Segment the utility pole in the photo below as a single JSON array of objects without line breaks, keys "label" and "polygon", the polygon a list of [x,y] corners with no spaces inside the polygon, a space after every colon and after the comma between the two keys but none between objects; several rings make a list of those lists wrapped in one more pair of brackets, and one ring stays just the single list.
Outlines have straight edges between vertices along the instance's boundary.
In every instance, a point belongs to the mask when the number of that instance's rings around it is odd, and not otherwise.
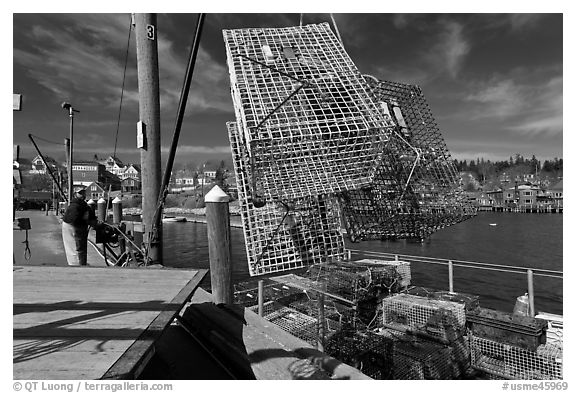
[{"label": "utility pole", "polygon": [[157,208],[162,208],[158,204],[158,197],[160,195],[161,179],[160,128],[159,76],[158,67],[157,19],[155,14],[134,14],[134,18],[137,52],[138,84],[139,91],[140,135],[142,142],[139,146],[141,151],[142,205],[142,219],[144,231],[144,248],[147,252],[148,263],[155,264],[162,264],[162,214],[155,214]]},{"label": "utility pole", "polygon": [[69,125],[69,134],[70,138],[67,141],[68,173],[68,205],[71,201],[73,196],[73,173],[72,169],[73,163],[73,133],[74,113],[79,111],[73,108],[72,105],[66,102],[62,102],[61,106],[64,110],[68,111],[70,120]]}]

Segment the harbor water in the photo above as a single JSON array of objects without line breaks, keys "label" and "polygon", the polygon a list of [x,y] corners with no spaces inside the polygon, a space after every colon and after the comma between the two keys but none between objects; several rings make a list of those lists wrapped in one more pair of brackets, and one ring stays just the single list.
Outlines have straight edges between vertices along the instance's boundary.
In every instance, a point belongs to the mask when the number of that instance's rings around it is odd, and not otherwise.
[{"label": "harbor water", "polygon": [[[395,241],[368,241],[356,243],[347,242],[348,249],[479,262],[559,271],[563,271],[562,226],[563,214],[533,214],[480,212],[477,217],[439,231],[423,242],[401,240]],[[479,295],[481,306],[512,312],[516,298],[527,291],[527,275],[486,270],[454,267],[454,291]],[[184,223],[168,223],[163,226],[164,242],[164,258],[167,266],[174,267],[209,268],[206,225],[188,222]],[[535,276],[534,281],[536,311],[563,314],[563,287],[561,279]],[[448,290],[448,271],[446,266],[417,263],[411,263],[412,285]],[[233,280],[237,282],[249,279],[243,233],[241,228],[231,228],[233,270]]]}]

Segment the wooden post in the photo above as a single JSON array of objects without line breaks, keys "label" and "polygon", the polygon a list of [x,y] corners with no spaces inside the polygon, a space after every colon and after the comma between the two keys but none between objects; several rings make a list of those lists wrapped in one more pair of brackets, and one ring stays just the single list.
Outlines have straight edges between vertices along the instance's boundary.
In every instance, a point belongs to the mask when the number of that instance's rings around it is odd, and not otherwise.
[{"label": "wooden post", "polygon": [[118,197],[117,197],[112,201],[113,211],[113,223],[116,224],[120,224],[122,220],[122,200]]},{"label": "wooden post", "polygon": [[529,303],[529,312],[531,317],[535,317],[534,300],[534,294],[533,275],[533,271],[530,269],[528,269],[527,274],[528,293]]},{"label": "wooden post", "polygon": [[90,208],[91,208],[94,213],[96,213],[97,203],[93,199],[89,199],[87,203]]},{"label": "wooden post", "polygon": [[107,219],[106,214],[107,206],[107,202],[104,198],[100,198],[97,202],[97,219],[102,222],[106,222]]},{"label": "wooden post", "polygon": [[[122,202],[121,198],[117,196],[112,202],[113,209],[113,223],[121,227],[122,232],[125,232],[122,228],[123,224],[122,223]],[[118,241],[121,255],[124,254],[126,250],[126,242],[123,236],[119,236]]]},{"label": "wooden post", "polygon": [[449,271],[449,292],[452,293],[454,292],[453,273],[453,263],[450,259],[448,263]]},{"label": "wooden post", "polygon": [[158,44],[157,19],[155,14],[135,14],[134,19],[137,50],[137,59],[139,98],[139,114],[143,132],[143,143],[141,149],[142,209],[142,220],[144,232],[143,240],[147,249],[148,264],[162,264],[162,214],[156,214],[160,192],[161,182],[160,123],[160,111],[158,59]]},{"label": "wooden post", "polygon": [[217,185],[205,195],[208,240],[212,293],[215,304],[223,303],[228,304],[233,304],[232,278],[231,280],[232,269],[230,243],[229,196]]},{"label": "wooden post", "polygon": [[258,313],[260,317],[264,316],[263,310],[264,296],[264,281],[259,279],[258,284]]}]

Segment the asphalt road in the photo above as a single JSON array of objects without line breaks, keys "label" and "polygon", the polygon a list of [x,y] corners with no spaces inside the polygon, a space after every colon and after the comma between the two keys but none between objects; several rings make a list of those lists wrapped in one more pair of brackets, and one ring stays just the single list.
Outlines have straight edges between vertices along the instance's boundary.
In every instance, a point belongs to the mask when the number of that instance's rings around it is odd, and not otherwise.
[{"label": "asphalt road", "polygon": [[[23,230],[13,229],[13,260],[15,265],[35,265],[58,266],[67,266],[67,263],[62,238],[60,216],[55,216],[53,212],[49,212],[47,216],[45,211],[32,210],[16,211],[16,218],[30,218],[31,229],[28,232],[28,245],[30,252],[28,260],[25,255],[26,247],[24,242],[26,239],[26,231]],[[88,265],[104,266],[104,261],[96,252],[91,245],[88,245]],[[93,230],[90,230],[90,237],[94,236]],[[15,223],[12,228],[18,228]]]}]

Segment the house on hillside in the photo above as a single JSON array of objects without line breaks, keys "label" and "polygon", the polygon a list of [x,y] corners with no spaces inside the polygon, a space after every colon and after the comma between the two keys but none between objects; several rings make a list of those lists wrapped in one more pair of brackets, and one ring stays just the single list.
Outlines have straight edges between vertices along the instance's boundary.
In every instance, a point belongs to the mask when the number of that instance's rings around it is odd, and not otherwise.
[{"label": "house on hillside", "polygon": [[103,182],[104,175],[105,169],[104,165],[98,163],[93,161],[79,161],[72,164],[72,173],[74,184],[77,185],[87,186],[95,182],[99,183]]},{"label": "house on hillside", "polygon": [[[28,172],[31,174],[44,174],[48,173],[47,169],[41,156],[37,155],[32,161],[31,170]],[[46,162],[54,172],[58,170],[57,162],[52,157],[45,157]]]},{"label": "house on hillside", "polygon": [[553,202],[553,206],[558,207],[563,207],[563,180],[561,180],[547,190],[546,193],[551,198]]},{"label": "house on hillside", "polygon": [[140,192],[142,187],[141,186],[141,181],[137,178],[128,177],[121,180],[121,189],[122,193],[131,193]]},{"label": "house on hillside", "polygon": [[121,160],[117,157],[113,156],[110,156],[106,159],[98,162],[103,165],[104,165],[105,169],[111,173],[115,174],[117,176],[121,177],[122,172],[124,172],[126,165],[123,164]]},{"label": "house on hillside", "polygon": [[86,200],[88,200],[93,199],[91,200],[97,201],[101,198],[105,198],[107,190],[100,184],[96,182],[93,182],[86,186]]},{"label": "house on hillside", "polygon": [[141,167],[138,165],[134,164],[130,164],[125,166],[124,170],[121,172],[120,177],[122,180],[130,178],[140,181],[141,177]]},{"label": "house on hillside", "polygon": [[74,162],[72,167],[73,175],[73,180],[75,185],[89,186],[93,183],[97,183],[107,190],[111,187],[111,190],[120,190],[120,179],[112,173],[106,170],[104,165],[94,161],[82,161],[80,162]]}]

